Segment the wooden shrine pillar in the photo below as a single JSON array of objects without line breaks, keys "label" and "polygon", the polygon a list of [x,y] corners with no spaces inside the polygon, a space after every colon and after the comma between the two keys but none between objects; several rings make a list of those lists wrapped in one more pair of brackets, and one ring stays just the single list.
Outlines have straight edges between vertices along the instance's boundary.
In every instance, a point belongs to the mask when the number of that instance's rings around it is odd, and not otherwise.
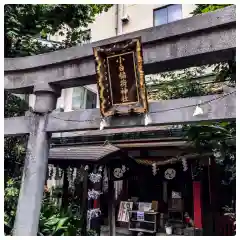
[{"label": "wooden shrine pillar", "polygon": [[108,185],[109,183],[108,190],[108,207],[109,231],[109,235],[112,236],[116,236],[116,226],[115,221],[116,223],[115,212],[115,197],[114,182],[111,178],[110,171],[110,169],[108,169]]},{"label": "wooden shrine pillar", "polygon": [[[99,180],[101,181],[93,184],[93,189],[97,190],[95,191],[100,191],[101,193],[102,181],[103,180]],[[93,202],[93,207],[94,209],[99,208],[100,208],[100,196],[98,199],[94,199]],[[94,168],[94,172],[98,172],[96,166]],[[102,173],[101,174],[102,176]]]},{"label": "wooden shrine pillar", "polygon": [[202,229],[202,209],[201,192],[201,182],[199,181],[193,181],[193,196],[194,214],[194,222],[195,228]]},{"label": "wooden shrine pillar", "polygon": [[100,199],[95,199],[93,202],[93,208],[96,208],[94,209],[99,208],[100,208]]},{"label": "wooden shrine pillar", "polygon": [[193,183],[192,181],[193,197],[193,216],[195,232],[194,235],[202,235],[203,231],[203,226],[202,209],[203,205],[202,204],[202,177],[203,177],[201,164],[199,159],[194,162],[193,162],[191,166],[192,175]]},{"label": "wooden shrine pillar", "polygon": [[29,117],[31,120],[31,124],[29,125],[31,128],[29,136],[25,160],[21,186],[18,203],[14,226],[13,235],[18,236],[36,236],[38,231],[39,219],[44,189],[45,180],[48,162],[48,158],[50,139],[51,135],[45,131],[48,118],[48,113],[55,109],[58,95],[60,97],[60,91],[57,91],[49,85],[44,83],[34,86],[34,92],[36,96],[34,111]]}]

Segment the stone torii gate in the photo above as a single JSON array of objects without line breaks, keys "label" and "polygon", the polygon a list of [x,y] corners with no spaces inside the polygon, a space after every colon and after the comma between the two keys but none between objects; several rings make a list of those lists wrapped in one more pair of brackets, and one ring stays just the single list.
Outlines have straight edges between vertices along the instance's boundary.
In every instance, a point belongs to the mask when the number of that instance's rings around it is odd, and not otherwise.
[{"label": "stone torii gate", "polygon": [[[39,218],[45,178],[48,161],[49,143],[52,133],[84,130],[85,135],[90,135],[98,131],[101,118],[99,109],[92,109],[58,113],[52,112],[56,107],[56,102],[62,88],[81,86],[88,84],[96,83],[95,68],[92,47],[100,46],[141,36],[143,47],[144,68],[145,74],[152,74],[167,70],[172,70],[233,59],[235,55],[236,43],[236,18],[235,5],[218,11],[185,19],[161,26],[150,28],[85,45],[45,54],[21,58],[5,59],[5,68],[4,89],[13,93],[33,93],[37,96],[33,113],[20,117],[8,118],[4,120],[5,126],[5,136],[29,134],[28,144],[15,223],[14,234],[20,236],[37,234]],[[183,124],[202,121],[210,121],[231,120],[236,118],[235,105],[235,91],[226,94],[197,97],[182,99],[161,101],[150,103],[149,111],[152,121],[151,125]],[[116,128],[124,126],[133,127],[128,130],[134,132],[134,126],[144,126],[142,117],[129,116],[116,119],[111,122],[111,128]],[[196,117],[192,116],[195,107],[200,101],[207,104],[207,113]]]}]

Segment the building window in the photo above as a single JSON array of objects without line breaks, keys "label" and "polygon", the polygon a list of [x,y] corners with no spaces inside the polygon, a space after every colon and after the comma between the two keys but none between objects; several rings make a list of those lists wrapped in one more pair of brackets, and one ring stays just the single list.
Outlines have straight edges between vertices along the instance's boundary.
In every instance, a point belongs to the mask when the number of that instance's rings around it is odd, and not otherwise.
[{"label": "building window", "polygon": [[72,103],[72,109],[75,110],[80,109],[84,109],[85,107],[85,90],[87,90],[83,87],[75,87],[74,89],[73,87]]},{"label": "building window", "polygon": [[174,5],[169,5],[169,6],[154,10],[154,26],[156,26],[169,23],[172,22],[182,19],[182,5],[180,4],[176,4]]},{"label": "building window", "polygon": [[97,94],[93,92],[88,90],[89,89],[86,89],[87,93],[86,94],[86,109],[91,109],[96,108],[97,100]]},{"label": "building window", "polygon": [[72,110],[85,109],[89,109],[96,108],[97,100],[97,94],[83,87],[75,87],[74,89],[73,87],[72,104]]}]

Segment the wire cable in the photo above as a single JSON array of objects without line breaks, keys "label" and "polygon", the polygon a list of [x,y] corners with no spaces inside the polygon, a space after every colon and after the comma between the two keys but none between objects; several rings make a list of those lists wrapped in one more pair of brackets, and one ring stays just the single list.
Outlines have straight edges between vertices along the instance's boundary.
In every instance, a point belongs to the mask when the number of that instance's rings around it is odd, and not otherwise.
[{"label": "wire cable", "polygon": [[[153,114],[166,112],[176,110],[192,107],[196,106],[196,105],[200,106],[208,104],[211,102],[222,99],[234,93],[236,93],[236,90],[229,93],[223,94],[222,96],[214,98],[214,99],[209,100],[202,102],[198,104],[195,104],[187,105],[175,108],[171,108],[162,110],[149,112],[149,114]],[[76,123],[85,122],[93,122],[98,120],[102,120],[104,118],[95,118],[91,120],[79,120],[63,119],[59,118],[51,114],[51,118],[52,117],[59,120],[71,122],[78,122]]]}]

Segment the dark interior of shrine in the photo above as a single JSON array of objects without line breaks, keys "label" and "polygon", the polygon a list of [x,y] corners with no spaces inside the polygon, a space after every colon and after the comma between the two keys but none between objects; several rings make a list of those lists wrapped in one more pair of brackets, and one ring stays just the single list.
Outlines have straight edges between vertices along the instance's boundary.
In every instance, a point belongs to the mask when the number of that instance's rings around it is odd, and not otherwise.
[{"label": "dark interior of shrine", "polygon": [[[151,166],[141,166],[139,167],[136,175],[123,180],[123,185],[121,193],[116,201],[116,211],[115,215],[117,216],[119,207],[121,201],[127,201],[133,198],[137,198],[139,202],[147,202],[158,201],[158,212],[164,213],[174,220],[177,221],[183,221],[185,211],[193,218],[193,201],[192,180],[191,169],[185,172],[182,171],[182,166],[181,161],[180,163],[162,166],[161,166],[154,177]],[[181,194],[181,198],[183,201],[183,208],[178,211],[171,211],[171,204],[172,192],[177,192]],[[102,212],[105,220],[104,223],[107,223],[108,213],[108,206],[107,195],[102,195],[101,202]],[[167,181],[164,177],[164,172],[170,168],[174,168],[176,171],[176,177]],[[118,222],[116,218],[116,226],[128,228],[127,224]]]},{"label": "dark interior of shrine", "polygon": [[[220,184],[220,179],[223,173],[210,158],[198,159],[188,159],[187,164],[188,166],[186,171],[183,170],[183,165],[182,161],[175,162],[170,164],[164,164],[157,167],[156,175],[153,171],[153,166],[149,162],[153,161],[158,162],[164,162],[170,157],[150,157],[144,158],[144,156],[133,158],[129,158],[125,163],[124,158],[116,157],[108,162],[107,167],[110,171],[120,167],[124,164],[132,162],[129,173],[119,181],[118,179],[111,179],[110,182],[119,183],[121,182],[119,191],[114,186],[115,196],[114,205],[115,217],[114,219],[116,227],[129,230],[129,222],[119,221],[118,216],[121,202],[135,202],[150,203],[157,202],[157,207],[156,211],[162,220],[158,220],[158,228],[157,232],[165,232],[164,226],[167,222],[177,226],[183,223],[186,224],[185,213],[193,220],[195,225],[196,217],[200,220],[200,226],[202,227],[204,235],[218,234],[217,232],[218,217],[215,213],[221,214],[222,208],[226,203],[229,204],[231,194],[231,189]],[[100,232],[100,226],[110,226],[109,213],[109,208],[110,200],[108,192],[103,191],[100,197],[100,201],[95,205],[94,200],[88,201],[87,209],[97,208],[101,208],[101,217],[91,222]],[[87,189],[99,189],[101,192],[103,188],[103,182],[95,184],[88,181]],[[174,169],[175,172],[174,177],[168,179],[165,174],[168,169]],[[194,182],[200,183],[200,189],[198,195],[194,190]],[[80,193],[84,188],[84,183],[81,181],[77,187]],[[196,165],[201,165],[200,175],[196,176]],[[138,164],[137,162],[138,159],[149,159],[147,160],[141,160],[146,163]],[[132,210],[138,211],[137,207],[133,204]],[[94,167],[99,168],[91,163],[91,171],[93,171]],[[173,193],[178,194],[177,199],[174,200]],[[84,195],[82,192],[77,195]],[[80,201],[82,206],[83,201]]]}]

